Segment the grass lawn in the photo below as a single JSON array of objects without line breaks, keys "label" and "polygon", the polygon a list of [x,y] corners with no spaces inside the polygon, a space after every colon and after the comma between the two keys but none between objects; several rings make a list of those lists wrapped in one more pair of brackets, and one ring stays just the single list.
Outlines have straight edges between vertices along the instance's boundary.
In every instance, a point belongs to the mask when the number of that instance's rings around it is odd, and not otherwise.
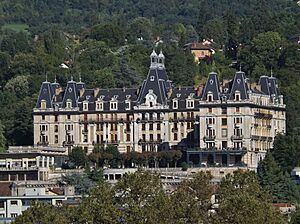
[{"label": "grass lawn", "polygon": [[21,31],[28,33],[29,33],[27,29],[28,28],[30,27],[26,24],[21,24],[13,23],[11,24],[6,24],[2,26],[2,30],[6,29],[10,29],[18,32]]}]

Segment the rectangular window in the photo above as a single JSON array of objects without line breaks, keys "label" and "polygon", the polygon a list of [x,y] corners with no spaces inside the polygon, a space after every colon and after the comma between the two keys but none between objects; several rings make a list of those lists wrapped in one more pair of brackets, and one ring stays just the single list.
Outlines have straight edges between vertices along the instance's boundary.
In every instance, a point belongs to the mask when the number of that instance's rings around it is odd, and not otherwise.
[{"label": "rectangular window", "polygon": [[236,107],[236,112],[239,113],[240,111],[240,107]]},{"label": "rectangular window", "polygon": [[58,115],[55,115],[54,117],[54,121],[57,122],[58,120]]},{"label": "rectangular window", "polygon": [[130,140],[130,134],[127,134],[126,137],[126,141],[129,142]]},{"label": "rectangular window", "polygon": [[12,205],[18,205],[18,201],[14,201],[16,200],[12,201],[9,203]]},{"label": "rectangular window", "polygon": [[143,131],[146,130],[146,125],[144,124],[142,124],[142,129]]},{"label": "rectangular window", "polygon": [[125,104],[125,108],[126,110],[130,110],[130,102],[126,102]]},{"label": "rectangular window", "polygon": [[175,100],[173,102],[173,109],[177,109],[178,107],[178,102],[179,101]]},{"label": "rectangular window", "polygon": [[211,113],[212,113],[213,109],[212,111],[212,108],[208,108],[208,112]]},{"label": "rectangular window", "polygon": [[149,124],[149,130],[153,130],[153,124]]},{"label": "rectangular window", "polygon": [[177,119],[177,114],[178,113],[174,112],[174,119]]},{"label": "rectangular window", "polygon": [[227,108],[221,108],[223,116],[225,114],[227,114]]},{"label": "rectangular window", "polygon": [[4,201],[0,201],[0,209],[2,209],[6,206],[5,205]]},{"label": "rectangular window", "polygon": [[55,135],[55,142],[57,145],[58,141],[58,135]]},{"label": "rectangular window", "polygon": [[227,118],[222,118],[222,124],[223,126],[227,125]]},{"label": "rectangular window", "polygon": [[71,115],[67,115],[67,119],[70,120],[71,119]]},{"label": "rectangular window", "polygon": [[222,128],[221,133],[222,131],[222,137],[227,137],[227,128]]},{"label": "rectangular window", "polygon": [[117,110],[118,109],[117,106],[117,102],[110,102],[110,109],[113,110]]},{"label": "rectangular window", "polygon": [[161,124],[159,122],[157,125],[157,130],[161,130]]},{"label": "rectangular window", "polygon": [[58,132],[58,125],[54,125],[54,132]]}]

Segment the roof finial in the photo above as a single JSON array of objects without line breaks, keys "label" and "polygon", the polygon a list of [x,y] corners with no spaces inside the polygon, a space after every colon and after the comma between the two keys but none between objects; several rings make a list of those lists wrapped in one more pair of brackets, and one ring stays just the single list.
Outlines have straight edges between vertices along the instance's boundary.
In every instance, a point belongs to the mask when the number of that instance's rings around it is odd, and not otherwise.
[{"label": "roof finial", "polygon": [[242,67],[240,62],[239,71],[242,72]]},{"label": "roof finial", "polygon": [[71,75],[71,81],[73,81],[73,75]]},{"label": "roof finial", "polygon": [[273,77],[273,71],[271,66],[271,77]]},{"label": "roof finial", "polygon": [[79,82],[81,83],[82,82],[81,79],[81,74],[79,74]]},{"label": "roof finial", "polygon": [[47,73],[45,74],[46,78],[46,82],[48,82],[48,77]]},{"label": "roof finial", "polygon": [[57,78],[55,73],[55,76],[54,83],[57,83]]}]

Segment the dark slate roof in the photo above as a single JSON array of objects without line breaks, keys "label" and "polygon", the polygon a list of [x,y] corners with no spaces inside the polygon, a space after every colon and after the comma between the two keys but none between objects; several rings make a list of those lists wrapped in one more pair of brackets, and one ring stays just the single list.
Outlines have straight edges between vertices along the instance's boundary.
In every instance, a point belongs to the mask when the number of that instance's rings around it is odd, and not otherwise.
[{"label": "dark slate roof", "polygon": [[278,87],[277,80],[275,77],[270,77],[269,80],[269,87],[270,95],[276,95],[276,96],[280,95]]},{"label": "dark slate roof", "polygon": [[143,83],[140,93],[137,100],[139,104],[140,104],[144,103],[146,95],[148,94],[151,89],[156,96],[157,96],[157,103],[161,104],[162,105],[166,105],[167,103],[167,95],[166,82],[167,77],[164,71],[163,73],[163,70],[165,69],[151,68],[150,67],[147,78]]},{"label": "dark slate roof", "polygon": [[73,108],[78,106],[77,104],[78,96],[78,92],[77,85],[75,81],[69,81],[67,84],[67,85],[64,96],[62,103],[62,107],[66,107],[66,103],[69,99],[72,103],[72,106]]},{"label": "dark slate roof", "polygon": [[207,100],[207,95],[209,92],[213,94],[213,100],[219,100],[220,98],[220,88],[219,79],[218,81],[217,73],[213,72],[212,72],[208,74],[210,75],[209,76],[204,87],[204,90],[203,90],[201,99],[203,100]]},{"label": "dark slate roof", "polygon": [[249,89],[247,84],[246,81],[245,73],[240,71],[237,71],[235,75],[232,83],[231,88],[229,99],[232,100],[234,100],[235,92],[238,91],[240,92],[240,98],[241,100],[248,99],[248,91]]},{"label": "dark slate roof", "polygon": [[261,91],[263,94],[270,95],[269,82],[269,77],[267,76],[261,76],[259,80],[259,83],[258,83],[261,87]]},{"label": "dark slate roof", "polygon": [[39,96],[37,101],[36,106],[38,109],[41,105],[41,101],[44,100],[45,100],[47,109],[52,107],[52,99],[54,95],[54,91],[52,87],[50,82],[45,81],[45,82],[42,83],[40,90]]}]

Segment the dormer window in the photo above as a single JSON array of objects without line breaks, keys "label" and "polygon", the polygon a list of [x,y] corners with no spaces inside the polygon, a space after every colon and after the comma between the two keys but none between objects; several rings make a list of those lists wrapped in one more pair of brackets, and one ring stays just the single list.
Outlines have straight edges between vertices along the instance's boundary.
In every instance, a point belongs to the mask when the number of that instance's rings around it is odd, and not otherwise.
[{"label": "dormer window", "polygon": [[117,110],[118,109],[117,104],[117,102],[116,101],[112,101],[111,103],[110,101],[110,110]]},{"label": "dormer window", "polygon": [[207,96],[207,100],[208,102],[212,102],[213,100],[213,94],[210,92],[208,92]]},{"label": "dormer window", "polygon": [[87,111],[88,109],[88,102],[84,102],[83,105],[83,111]]},{"label": "dormer window", "polygon": [[194,108],[194,100],[189,99],[188,101],[187,99],[187,102],[186,107],[189,108]]},{"label": "dormer window", "polygon": [[236,101],[240,101],[240,92],[238,91],[236,91],[234,97],[235,102]]},{"label": "dormer window", "polygon": [[103,109],[103,102],[96,102],[96,110],[98,111],[102,111]]},{"label": "dormer window", "polygon": [[66,108],[71,109],[72,107],[72,101],[71,100],[67,100],[66,104]]},{"label": "dormer window", "polygon": [[154,76],[150,76],[150,81],[154,81],[155,80]]},{"label": "dormer window", "polygon": [[46,109],[47,105],[46,107],[46,101],[45,100],[41,100],[41,109]]},{"label": "dormer window", "polygon": [[178,107],[178,100],[174,99],[176,100],[173,100],[173,109],[177,109]]},{"label": "dormer window", "polygon": [[131,101],[125,101],[125,110],[130,110],[131,107],[130,102]]}]

